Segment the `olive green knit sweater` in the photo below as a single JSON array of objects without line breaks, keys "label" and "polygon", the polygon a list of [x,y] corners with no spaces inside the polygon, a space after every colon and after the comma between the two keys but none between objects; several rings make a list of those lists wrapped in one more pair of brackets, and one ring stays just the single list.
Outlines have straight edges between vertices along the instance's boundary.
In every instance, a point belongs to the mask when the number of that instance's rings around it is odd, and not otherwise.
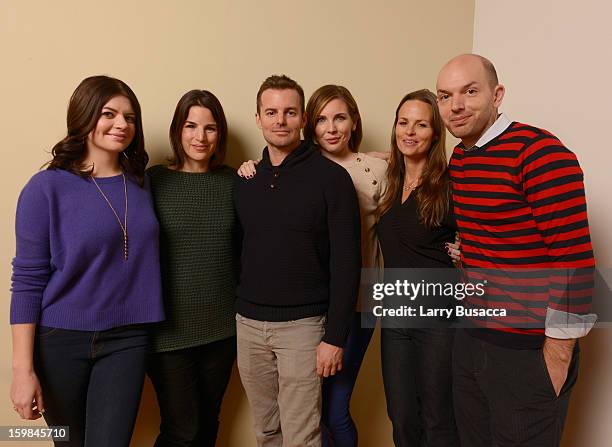
[{"label": "olive green knit sweater", "polygon": [[159,165],[148,168],[155,208],[160,226],[161,267],[166,321],[157,324],[152,332],[152,352],[162,352],[197,346],[235,335],[235,317],[234,304],[238,262],[238,254],[236,236],[236,221],[233,203],[233,185],[234,171],[227,167],[206,173],[189,173],[172,170],[164,166]]}]

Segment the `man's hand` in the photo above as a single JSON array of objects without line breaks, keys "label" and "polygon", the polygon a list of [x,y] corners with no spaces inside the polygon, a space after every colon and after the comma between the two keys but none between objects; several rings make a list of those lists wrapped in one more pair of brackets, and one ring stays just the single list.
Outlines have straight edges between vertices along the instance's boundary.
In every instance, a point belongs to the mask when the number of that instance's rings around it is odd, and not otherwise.
[{"label": "man's hand", "polygon": [[326,343],[322,341],[317,348],[317,375],[320,377],[328,377],[334,375],[342,369],[343,349],[339,347]]},{"label": "man's hand", "polygon": [[543,354],[546,366],[556,395],[559,396],[562,388],[567,378],[569,366],[572,358],[574,346],[577,340],[573,339],[557,339],[546,336],[543,348]]}]

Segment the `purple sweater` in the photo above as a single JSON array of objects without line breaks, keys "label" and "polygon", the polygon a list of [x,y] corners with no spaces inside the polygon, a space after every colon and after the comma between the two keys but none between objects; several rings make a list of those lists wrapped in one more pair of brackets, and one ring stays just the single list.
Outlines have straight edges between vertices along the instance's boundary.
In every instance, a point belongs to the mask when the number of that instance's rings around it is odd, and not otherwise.
[{"label": "purple sweater", "polygon": [[[63,170],[46,170],[35,174],[24,188],[19,198],[16,216],[16,254],[13,263],[11,310],[10,315],[11,324],[32,323],[53,327],[76,330],[97,331],[130,324],[156,322],[164,319],[160,277],[158,238],[159,231],[148,188],[140,188],[134,180],[128,179],[128,230],[129,252],[128,260],[124,261],[123,234],[114,214],[92,181]],[[122,176],[95,179],[123,221],[124,211],[124,186]]]}]

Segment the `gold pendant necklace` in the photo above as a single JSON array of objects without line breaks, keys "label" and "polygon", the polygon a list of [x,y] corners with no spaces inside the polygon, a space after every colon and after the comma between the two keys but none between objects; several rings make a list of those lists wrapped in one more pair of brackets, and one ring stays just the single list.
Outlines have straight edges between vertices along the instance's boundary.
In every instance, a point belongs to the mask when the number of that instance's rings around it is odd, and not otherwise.
[{"label": "gold pendant necklace", "polygon": [[122,172],[122,176],[124,185],[125,205],[124,222],[122,223],[117,212],[116,211],[109,200],[100,187],[93,176],[90,177],[93,182],[104,199],[107,203],[114,214],[121,228],[123,234],[124,256],[124,260],[127,261],[128,259],[128,245],[127,226],[128,204],[128,200],[126,179],[124,174]]},{"label": "gold pendant necklace", "polygon": [[403,185],[402,187],[404,191],[411,191],[415,190],[419,183],[420,179],[420,177],[418,178],[409,184],[407,185]]}]

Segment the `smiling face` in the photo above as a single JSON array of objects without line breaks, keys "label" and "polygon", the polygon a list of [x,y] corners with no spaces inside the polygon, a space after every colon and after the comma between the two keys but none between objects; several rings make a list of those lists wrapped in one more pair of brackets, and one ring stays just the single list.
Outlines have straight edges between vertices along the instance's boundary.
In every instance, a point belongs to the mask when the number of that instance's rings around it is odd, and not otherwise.
[{"label": "smiling face", "polygon": [[425,159],[431,147],[434,136],[434,131],[432,125],[433,117],[431,107],[427,103],[417,100],[408,100],[399,108],[395,128],[395,140],[397,147],[404,157],[415,161]]},{"label": "smiling face", "polygon": [[323,108],[315,120],[315,133],[316,141],[323,151],[337,156],[341,156],[350,152],[349,145],[352,132],[356,129],[356,125],[351,116],[346,103],[342,99],[336,98],[328,102]]},{"label": "smiling face", "polygon": [[89,157],[93,156],[97,152],[109,152],[118,155],[128,147],[134,137],[136,129],[136,116],[133,110],[132,105],[128,98],[124,96],[115,96],[108,101],[103,107],[95,127],[87,136],[86,145],[87,152]]},{"label": "smiling face", "polygon": [[455,137],[460,138],[467,148],[471,148],[488,128],[495,122],[504,94],[504,87],[496,83],[480,58],[475,55],[463,55],[452,60],[444,66],[438,77],[437,86],[437,99],[442,118],[447,128]]},{"label": "smiling face", "polygon": [[262,92],[258,112],[256,116],[256,122],[258,126],[262,131],[264,137],[270,149],[286,152],[295,149],[300,143],[301,131],[305,123],[301,100],[297,91],[292,89],[268,89]]},{"label": "smiling face", "polygon": [[211,158],[215,152],[219,137],[217,124],[211,112],[208,108],[199,106],[192,106],[189,110],[188,116],[183,126],[181,134],[181,142],[185,157],[182,169],[186,171],[205,172],[209,170],[209,163]]}]

